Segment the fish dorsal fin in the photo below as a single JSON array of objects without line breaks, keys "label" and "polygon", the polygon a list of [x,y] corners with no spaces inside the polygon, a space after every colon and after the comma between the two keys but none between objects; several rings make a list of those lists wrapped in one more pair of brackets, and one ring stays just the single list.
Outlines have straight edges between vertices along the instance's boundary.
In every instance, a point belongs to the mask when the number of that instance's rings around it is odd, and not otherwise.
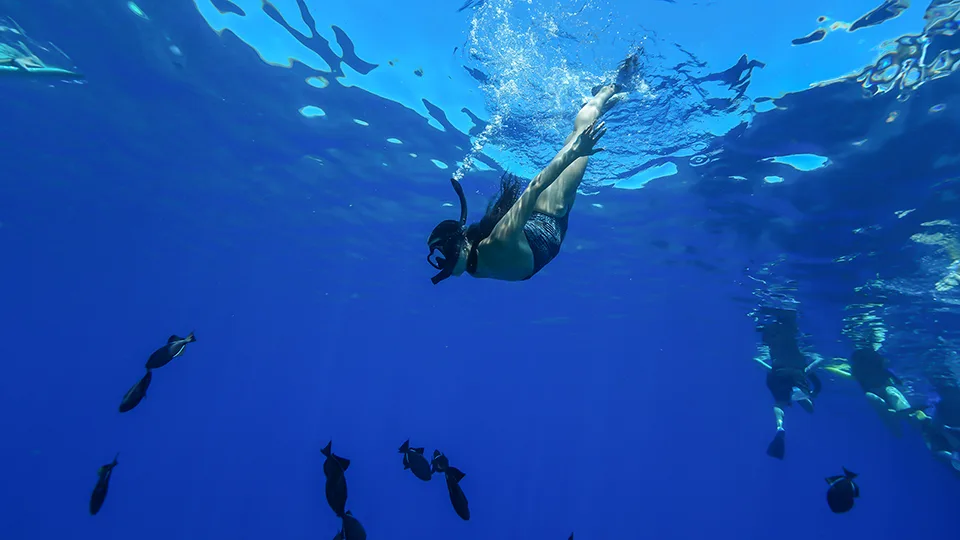
[{"label": "fish dorsal fin", "polygon": [[858,476],[857,474],[850,471],[844,467],[841,469],[843,469],[845,477],[852,480]]},{"label": "fish dorsal fin", "polygon": [[331,455],[332,441],[330,441],[321,451],[321,453],[325,456],[330,457]]},{"label": "fish dorsal fin", "polygon": [[342,471],[346,471],[348,468],[350,464],[350,460],[348,459],[337,456],[333,456],[333,457],[341,467]]},{"label": "fish dorsal fin", "polygon": [[433,454],[433,458],[435,459],[442,455],[442,454],[439,450],[435,450]]},{"label": "fish dorsal fin", "polygon": [[421,447],[419,448],[412,448],[411,450],[416,453],[422,455],[424,454],[425,448]]},{"label": "fish dorsal fin", "polygon": [[183,339],[176,335],[171,335],[168,339],[167,344],[172,343],[177,341],[181,341],[179,340]]},{"label": "fish dorsal fin", "polygon": [[409,439],[408,438],[402,445],[399,449],[400,454],[401,453],[406,453],[409,449]]}]

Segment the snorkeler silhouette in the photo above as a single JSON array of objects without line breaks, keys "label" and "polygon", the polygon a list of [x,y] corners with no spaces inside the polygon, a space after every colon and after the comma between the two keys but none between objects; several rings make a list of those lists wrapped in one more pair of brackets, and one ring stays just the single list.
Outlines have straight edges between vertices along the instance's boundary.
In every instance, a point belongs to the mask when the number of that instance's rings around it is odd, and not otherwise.
[{"label": "snorkeler silhouette", "polygon": [[767,370],[766,384],[774,399],[774,408],[777,429],[775,437],[768,447],[767,454],[777,459],[784,459],[785,449],[784,409],[796,403],[809,413],[814,411],[814,400],[821,391],[821,382],[812,370],[818,365],[819,361],[808,364],[806,358],[800,350],[797,340],[797,315],[794,310],[772,309],[775,321],[764,325],[757,330],[762,333],[764,345],[769,348],[770,364],[757,359]]},{"label": "snorkeler silhouette", "polygon": [[460,276],[465,271],[474,277],[513,281],[527,280],[536,274],[558,255],[567,230],[569,214],[583,178],[589,157],[604,149],[595,147],[606,131],[605,124],[597,120],[625,91],[638,68],[640,51],[631,55],[621,63],[615,84],[596,87],[592,98],[588,99],[577,115],[573,131],[567,138],[562,149],[521,193],[520,178],[506,172],[501,178],[499,192],[490,202],[483,218],[466,228],[467,206],[462,187],[454,177],[450,180],[459,198],[461,211],[459,220],[445,220],[436,226],[428,239],[429,253],[427,261],[439,271],[431,280],[435,284],[452,276]]}]

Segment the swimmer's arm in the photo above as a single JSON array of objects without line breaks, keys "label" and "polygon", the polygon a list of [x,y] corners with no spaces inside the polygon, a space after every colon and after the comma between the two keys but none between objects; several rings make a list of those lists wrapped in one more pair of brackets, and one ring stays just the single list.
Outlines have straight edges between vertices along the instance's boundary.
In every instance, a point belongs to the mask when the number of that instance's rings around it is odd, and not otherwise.
[{"label": "swimmer's arm", "polygon": [[533,179],[517,201],[495,227],[490,236],[492,240],[507,240],[521,233],[523,226],[533,213],[538,199],[543,192],[554,183],[563,171],[578,158],[590,156],[603,150],[594,146],[607,130],[602,122],[590,126],[579,135],[573,144],[564,147],[538,175]]},{"label": "swimmer's arm", "polygon": [[814,361],[807,366],[803,372],[808,373],[814,369],[825,360],[824,359],[823,357],[817,357]]}]

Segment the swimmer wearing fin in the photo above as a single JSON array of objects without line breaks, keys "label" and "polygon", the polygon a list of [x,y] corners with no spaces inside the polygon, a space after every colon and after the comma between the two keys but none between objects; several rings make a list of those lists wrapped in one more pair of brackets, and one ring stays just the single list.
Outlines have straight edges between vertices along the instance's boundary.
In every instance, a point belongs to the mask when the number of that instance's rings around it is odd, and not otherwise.
[{"label": "swimmer wearing fin", "polygon": [[854,351],[850,358],[849,364],[851,376],[858,382],[865,393],[867,399],[884,421],[890,430],[898,437],[902,435],[901,419],[906,418],[911,414],[917,412],[918,408],[913,408],[896,385],[903,385],[902,381],[888,368],[886,359],[870,345]]},{"label": "swimmer wearing fin", "polygon": [[606,132],[606,126],[598,118],[622,97],[639,67],[639,50],[621,63],[615,84],[597,87],[576,116],[574,128],[560,151],[544,169],[522,190],[520,178],[508,173],[502,176],[498,195],[490,201],[482,220],[467,227],[467,205],[461,184],[453,177],[451,182],[458,196],[461,210],[459,220],[445,220],[436,226],[428,239],[428,262],[439,271],[431,280],[435,285],[452,276],[460,276],[465,272],[474,277],[511,281],[522,281],[532,278],[558,255],[567,231],[569,215],[585,172],[589,157],[603,150],[596,145]]},{"label": "swimmer wearing fin", "polygon": [[809,413],[813,413],[814,409],[813,401],[820,392],[823,385],[813,370],[820,362],[808,363],[797,342],[797,334],[796,311],[777,309],[772,311],[776,320],[757,329],[762,333],[764,344],[769,348],[770,364],[757,359],[767,370],[766,384],[775,400],[774,410],[777,430],[775,437],[768,447],[767,454],[777,459],[784,459],[785,447],[784,410],[795,402]]},{"label": "swimmer wearing fin", "polygon": [[951,467],[956,473],[960,474],[960,389],[952,373],[948,372],[930,377],[930,381],[933,385],[939,397],[933,416],[929,416],[922,412],[917,414],[921,427],[921,432],[926,445],[935,458]]}]

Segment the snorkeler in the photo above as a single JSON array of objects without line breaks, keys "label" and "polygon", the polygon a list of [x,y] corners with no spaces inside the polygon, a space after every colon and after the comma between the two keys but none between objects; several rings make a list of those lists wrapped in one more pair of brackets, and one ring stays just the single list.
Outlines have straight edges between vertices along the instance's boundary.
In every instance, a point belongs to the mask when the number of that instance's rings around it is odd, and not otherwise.
[{"label": "snorkeler", "polygon": [[951,374],[945,374],[941,376],[931,377],[931,381],[939,397],[934,414],[931,418],[922,412],[917,415],[920,422],[922,435],[929,450],[940,461],[951,466],[956,472],[960,473],[960,388]]},{"label": "snorkeler", "polygon": [[814,408],[813,401],[820,391],[822,386],[818,377],[812,371],[819,361],[808,364],[798,345],[796,315],[794,310],[772,310],[776,318],[775,322],[766,324],[757,330],[762,331],[763,343],[769,348],[770,364],[756,358],[767,370],[766,384],[774,398],[777,433],[766,451],[769,456],[783,460],[785,453],[784,409],[791,406],[795,402],[808,412],[813,414]]},{"label": "snorkeler", "polygon": [[576,117],[574,127],[560,151],[521,193],[520,179],[509,173],[502,175],[498,195],[490,202],[483,218],[466,228],[467,206],[462,187],[454,177],[450,180],[459,198],[461,211],[459,220],[445,220],[436,226],[428,239],[429,253],[427,261],[439,271],[431,280],[435,284],[452,276],[460,276],[465,271],[474,277],[513,281],[527,280],[534,276],[558,255],[567,230],[569,215],[585,172],[589,157],[603,149],[595,146],[606,131],[605,124],[597,119],[622,96],[639,65],[639,52],[631,55],[621,63],[615,84],[597,87],[592,98],[588,99]]},{"label": "snorkeler", "polygon": [[895,385],[903,385],[902,381],[887,367],[886,359],[871,347],[856,349],[851,356],[849,362],[851,376],[858,382],[865,393],[867,399],[895,435],[901,436],[902,432],[900,419],[917,410],[911,407],[909,402]]}]

